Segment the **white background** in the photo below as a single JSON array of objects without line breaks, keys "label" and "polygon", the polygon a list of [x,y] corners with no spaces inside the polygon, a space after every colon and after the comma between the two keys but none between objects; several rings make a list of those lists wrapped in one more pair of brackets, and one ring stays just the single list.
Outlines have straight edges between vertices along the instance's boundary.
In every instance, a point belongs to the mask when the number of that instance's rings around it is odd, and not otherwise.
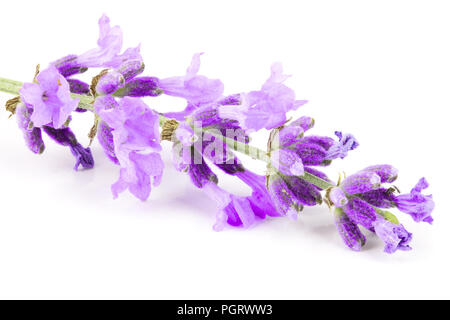
[{"label": "white background", "polygon": [[[199,298],[295,299],[304,298],[449,298],[449,278],[448,145],[450,66],[450,7],[447,1],[129,1],[9,1],[2,4],[0,15],[1,44],[0,57],[0,76],[23,81],[31,81],[36,63],[43,65],[69,53],[81,53],[94,46],[97,38],[97,21],[103,12],[123,28],[126,48],[141,43],[146,66],[145,75],[164,77],[184,74],[193,53],[203,51],[201,74],[222,79],[228,94],[258,89],[268,76],[271,62],[283,61],[286,73],[294,75],[287,83],[296,90],[298,98],[311,101],[295,114],[310,115],[316,118],[315,133],[332,135],[336,129],[354,133],[362,145],[346,159],[336,161],[328,172],[335,180],[339,172],[351,173],[371,164],[390,163],[400,168],[399,188],[406,193],[423,175],[429,179],[436,204],[434,225],[416,224],[405,214],[397,215],[414,235],[413,251],[385,255],[382,241],[370,235],[363,251],[357,254],[346,248],[335,229],[332,216],[325,206],[305,209],[297,223],[286,219],[269,219],[247,230],[229,228],[219,234],[211,230],[215,215],[215,205],[192,186],[188,177],[172,169],[169,145],[165,142],[166,169],[162,185],[153,192],[149,201],[142,203],[125,192],[118,200],[111,199],[110,186],[118,177],[118,168],[106,160],[97,142],[92,146],[97,165],[94,170],[77,172],[72,171],[74,160],[69,151],[47,140],[47,151],[41,156],[35,156],[27,150],[14,120],[3,110],[0,117],[0,298]],[[160,111],[180,110],[184,107],[182,99],[146,99],[150,106]],[[74,128],[84,145],[92,122],[91,114],[75,116]],[[221,184],[229,190],[244,194],[249,190],[226,177]],[[11,96],[0,94],[1,105]]]}]

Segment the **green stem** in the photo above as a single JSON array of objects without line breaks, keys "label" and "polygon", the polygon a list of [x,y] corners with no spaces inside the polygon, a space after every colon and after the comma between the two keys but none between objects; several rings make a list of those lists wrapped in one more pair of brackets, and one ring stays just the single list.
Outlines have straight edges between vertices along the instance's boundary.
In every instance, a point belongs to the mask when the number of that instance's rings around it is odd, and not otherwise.
[{"label": "green stem", "polygon": [[[219,139],[221,139],[230,147],[234,150],[249,156],[254,159],[270,163],[270,158],[265,151],[250,145],[215,133],[210,130],[204,130],[209,134]],[[0,91],[15,95],[19,95],[19,91],[23,84],[24,83],[8,79],[0,78]],[[309,173],[306,172],[302,178],[316,186],[324,190],[331,187],[335,186],[335,185]],[[79,107],[85,109],[93,111],[93,102],[96,100],[91,96],[82,95],[76,94],[71,94],[71,97],[80,99]],[[160,115],[160,126],[163,126],[165,122],[170,119]]]}]

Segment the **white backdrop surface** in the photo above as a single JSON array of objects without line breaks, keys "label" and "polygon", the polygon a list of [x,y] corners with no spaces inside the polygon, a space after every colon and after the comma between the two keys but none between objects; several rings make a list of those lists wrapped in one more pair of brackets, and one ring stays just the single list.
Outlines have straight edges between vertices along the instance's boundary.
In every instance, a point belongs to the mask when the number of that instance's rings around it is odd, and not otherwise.
[{"label": "white backdrop surface", "polygon": [[[0,77],[29,81],[38,62],[42,65],[70,53],[81,53],[94,46],[97,38],[97,20],[104,12],[123,29],[126,47],[142,44],[142,53],[146,63],[146,75],[165,77],[183,74],[194,52],[203,52],[201,74],[223,80],[227,94],[258,89],[268,76],[272,62],[281,61],[298,98],[311,101],[293,115],[312,115],[316,120],[315,133],[332,135],[335,129],[353,133],[362,145],[346,159],[336,161],[328,172],[333,179],[342,171],[350,173],[371,164],[391,163],[400,169],[399,188],[406,193],[422,176],[427,177],[436,202],[435,225],[415,224],[407,215],[398,215],[409,230],[414,233],[413,251],[385,255],[382,241],[371,235],[363,252],[355,253],[346,248],[335,229],[332,216],[326,206],[307,208],[296,222],[286,219],[266,220],[247,230],[229,228],[219,233],[212,231],[215,214],[215,205],[172,167],[169,143],[164,143],[166,168],[161,186],[154,190],[149,201],[143,203],[126,193],[113,201],[109,186],[118,178],[118,168],[108,162],[97,142],[92,147],[96,162],[95,170],[73,172],[73,156],[69,151],[48,141],[46,153],[38,157],[28,151],[14,120],[2,109],[0,117],[0,298],[119,298],[242,299],[359,298],[449,298],[450,278],[448,187],[450,80],[450,3],[446,1],[88,1],[75,1],[8,1],[3,4],[0,13]],[[74,130],[85,145],[92,118],[87,113],[74,117]],[[183,100],[158,98],[145,100],[158,111],[184,108]],[[249,190],[229,177],[220,181],[226,189],[245,194]],[[0,94],[1,105],[11,96]],[[264,144],[263,139],[255,138],[256,143]]]}]

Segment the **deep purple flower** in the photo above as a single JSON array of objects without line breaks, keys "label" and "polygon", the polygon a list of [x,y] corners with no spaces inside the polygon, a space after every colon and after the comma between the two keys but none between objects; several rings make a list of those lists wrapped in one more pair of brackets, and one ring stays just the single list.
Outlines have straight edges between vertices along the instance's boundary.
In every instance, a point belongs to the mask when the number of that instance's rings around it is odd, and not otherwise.
[{"label": "deep purple flower", "polygon": [[339,138],[339,142],[334,143],[334,145],[329,148],[327,155],[327,159],[330,160],[340,158],[342,159],[346,157],[349,151],[356,149],[359,145],[359,144],[353,135],[349,134],[343,134],[342,132],[336,131],[335,133],[338,138]]},{"label": "deep purple flower", "polygon": [[349,199],[347,204],[343,208],[344,212],[347,214],[350,219],[356,223],[361,225],[367,229],[372,229],[373,225],[377,218],[377,213],[375,209],[370,205],[366,202],[357,197]]},{"label": "deep purple flower", "polygon": [[407,231],[402,224],[397,225],[390,222],[380,217],[373,223],[373,227],[377,236],[381,238],[385,243],[385,247],[384,251],[391,254],[398,250],[402,250],[404,251],[411,250],[409,244],[412,239],[412,234]]},{"label": "deep purple flower", "polygon": [[[121,88],[114,93],[115,96],[121,97],[125,96],[134,97],[143,97],[150,96],[155,97],[160,95],[164,92],[160,88],[159,79],[155,77],[138,77],[127,81]],[[169,114],[168,117],[173,118]]]},{"label": "deep purple flower", "polygon": [[356,223],[355,223],[340,209],[335,209],[335,223],[341,237],[345,244],[351,249],[355,251],[360,251],[362,247],[366,242],[366,238],[360,230]]},{"label": "deep purple flower", "polygon": [[72,153],[76,159],[74,170],[78,170],[80,165],[86,169],[90,169],[94,167],[94,160],[90,148],[84,148],[77,140],[74,134],[69,127],[59,128],[61,129],[55,129],[49,126],[44,126],[43,128],[47,135],[60,145],[69,147]]},{"label": "deep purple flower", "polygon": [[33,127],[30,119],[32,111],[31,109],[23,104],[20,104],[16,110],[17,122],[20,129],[22,130],[27,147],[35,154],[39,154],[43,153],[45,149],[45,145],[42,137],[41,128]]},{"label": "deep purple flower", "polygon": [[395,207],[395,199],[394,190],[391,188],[388,189],[384,188],[380,188],[378,189],[369,191],[356,195],[360,198],[372,205],[379,208],[390,208]]},{"label": "deep purple flower", "polygon": [[431,214],[435,206],[434,202],[431,195],[423,195],[421,192],[429,186],[425,178],[421,178],[414,188],[412,189],[410,194],[407,194],[396,196],[394,201],[396,205],[399,210],[408,214],[417,222],[425,221],[431,224],[433,221]]},{"label": "deep purple flower", "polygon": [[144,103],[139,99],[126,97],[120,100],[116,107],[110,108],[108,104],[111,98],[106,96],[105,99],[97,99],[95,106],[97,112],[112,130],[114,146],[114,153],[118,160],[121,167],[119,180],[112,187],[112,191],[115,198],[122,192],[127,189],[134,195],[143,201],[149,197],[152,185],[155,186],[159,185],[162,175],[164,165],[159,152],[161,151],[159,131],[159,116]]},{"label": "deep purple flower", "polygon": [[41,127],[45,125],[50,125],[55,128],[61,128],[68,118],[72,111],[76,109],[80,99],[73,99],[70,94],[70,87],[67,81],[58,71],[55,67],[51,66],[49,68],[39,73],[36,78],[38,83],[25,83],[20,90],[20,95],[22,100],[25,104],[33,109],[30,119],[35,127]]},{"label": "deep purple flower", "polygon": [[241,94],[241,103],[239,106],[227,105],[219,107],[219,113],[221,118],[237,120],[242,128],[248,132],[258,131],[263,128],[272,129],[283,125],[286,121],[286,114],[288,111],[295,110],[306,103],[306,100],[296,100],[294,91],[282,83],[290,76],[283,75],[282,65],[277,63],[272,66],[271,75],[259,91],[255,91]]},{"label": "deep purple flower", "polygon": [[159,82],[160,89],[164,90],[164,94],[172,96],[185,98],[189,103],[196,104],[204,104],[216,101],[218,99],[222,96],[224,89],[223,83],[217,79],[210,79],[204,76],[197,74],[200,67],[200,57],[203,53],[198,53],[193,56],[191,64],[188,68],[185,76],[174,77],[162,79]]}]

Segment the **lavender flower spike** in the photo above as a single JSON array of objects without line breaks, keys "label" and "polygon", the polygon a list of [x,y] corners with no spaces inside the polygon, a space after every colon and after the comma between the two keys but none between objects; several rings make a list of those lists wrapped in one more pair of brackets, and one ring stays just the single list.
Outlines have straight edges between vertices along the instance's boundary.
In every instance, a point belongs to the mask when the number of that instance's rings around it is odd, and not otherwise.
[{"label": "lavender flower spike", "polygon": [[434,202],[431,195],[424,195],[420,192],[428,187],[429,185],[425,178],[421,178],[414,188],[412,189],[410,194],[400,195],[395,197],[394,201],[396,205],[399,210],[408,214],[417,222],[426,222],[431,224],[433,221],[431,214],[435,206]]},{"label": "lavender flower spike", "polygon": [[37,75],[36,79],[38,83],[25,83],[20,90],[20,95],[23,102],[33,110],[32,114],[30,118],[35,127],[41,127],[49,124],[56,129],[61,128],[68,118],[72,111],[76,109],[80,99],[73,99],[71,95],[69,83],[58,71],[55,67],[51,66]]}]

